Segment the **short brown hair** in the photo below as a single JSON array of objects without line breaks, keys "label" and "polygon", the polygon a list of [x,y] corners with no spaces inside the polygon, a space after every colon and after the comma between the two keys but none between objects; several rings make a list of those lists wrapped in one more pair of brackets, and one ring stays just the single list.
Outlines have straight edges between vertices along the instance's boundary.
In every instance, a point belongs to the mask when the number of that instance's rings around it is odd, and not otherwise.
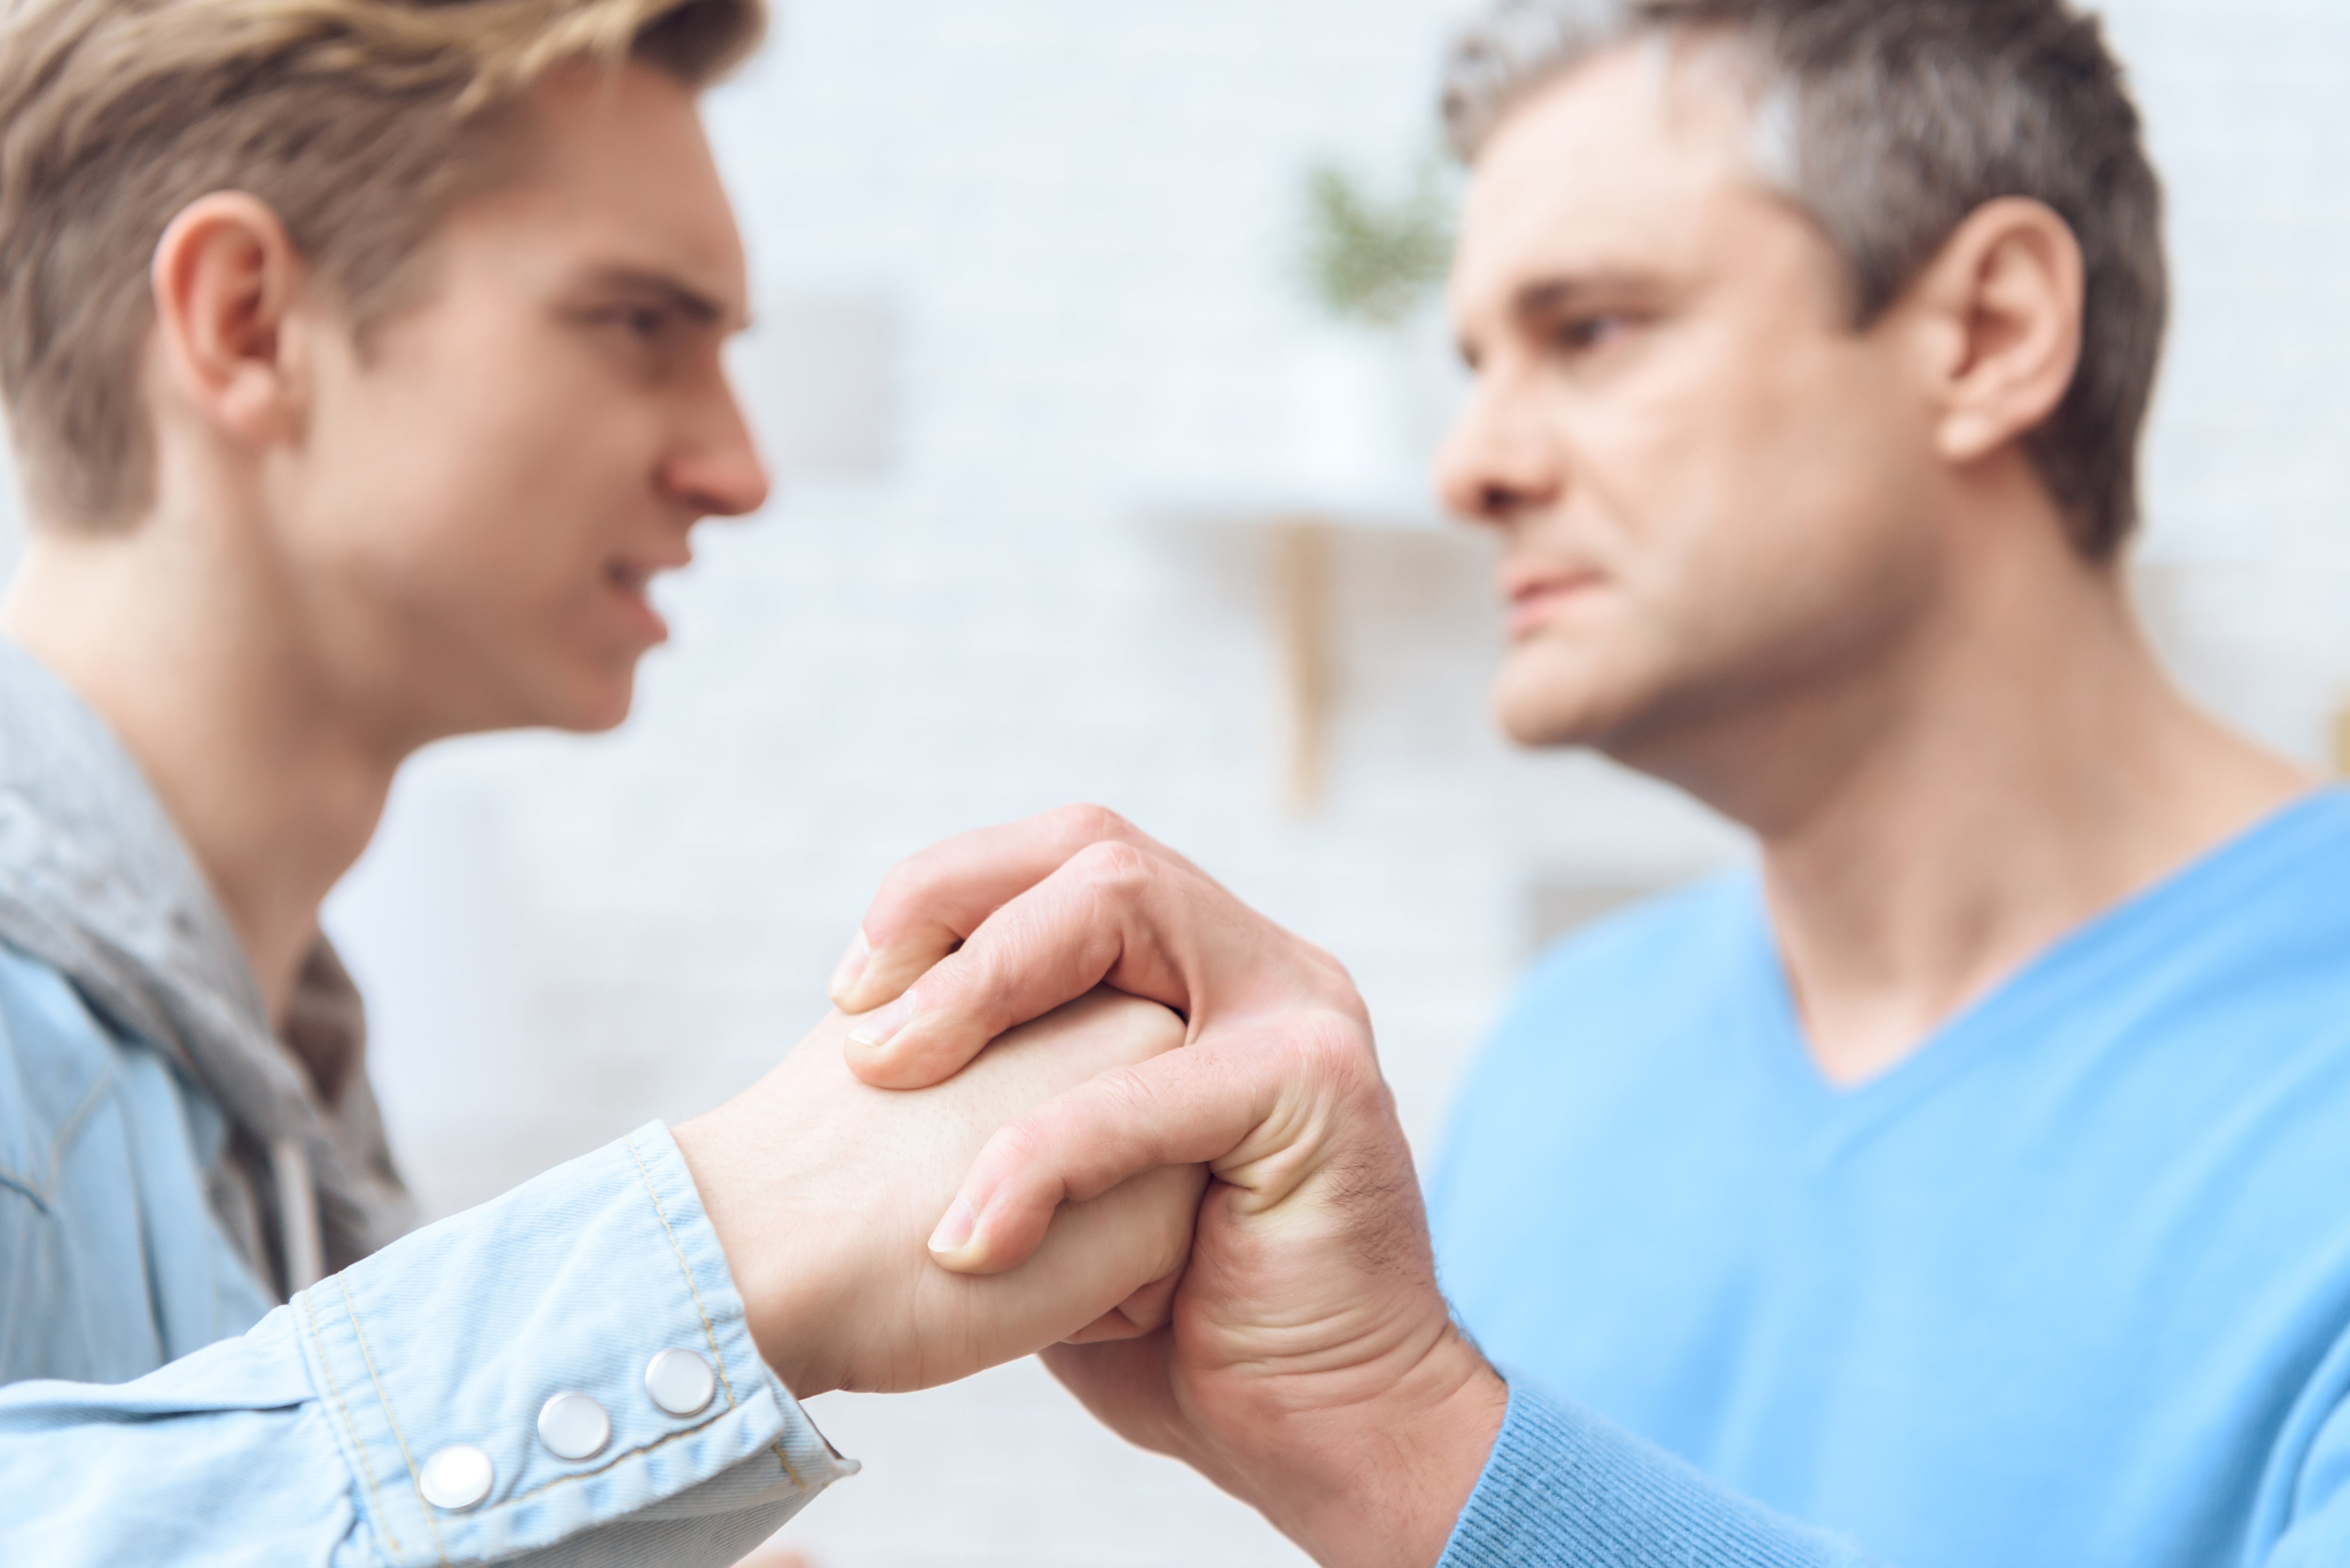
[{"label": "short brown hair", "polygon": [[12,0],[0,14],[0,382],[34,513],[95,526],[125,525],[153,503],[152,433],[140,398],[140,362],[155,320],[148,270],[161,233],[190,202],[213,191],[240,190],[265,202],[359,327],[397,307],[416,260],[455,201],[494,182],[497,117],[553,69],[577,60],[642,61],[697,88],[727,74],[756,47],[766,24],[765,0]]},{"label": "short brown hair", "polygon": [[2161,185],[2144,147],[2141,119],[2097,21],[2063,0],[1503,0],[1455,48],[1446,87],[1445,115],[1456,149],[1470,159],[1518,102],[1582,60],[1642,36],[1713,33],[1737,42],[1755,77],[1758,175],[1805,211],[1839,250],[1850,274],[1856,323],[1867,327],[1896,303],[1974,209],[2002,196],[2041,200],[2069,223],[2085,254],[2086,288],[2081,366],[2064,402],[2026,447],[2086,558],[2111,559],[2139,523],[2139,446],[2156,381],[2169,308]]}]

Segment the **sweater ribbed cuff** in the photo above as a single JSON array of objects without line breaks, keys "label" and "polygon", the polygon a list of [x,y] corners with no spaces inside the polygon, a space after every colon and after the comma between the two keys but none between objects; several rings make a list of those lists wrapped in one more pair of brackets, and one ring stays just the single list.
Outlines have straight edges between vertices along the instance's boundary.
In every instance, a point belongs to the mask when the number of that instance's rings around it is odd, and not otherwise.
[{"label": "sweater ribbed cuff", "polygon": [[1849,1543],[1789,1521],[1721,1487],[1661,1449],[1513,1377],[1508,1412],[1492,1453],[1438,1568],[1859,1568],[1865,1560]]}]

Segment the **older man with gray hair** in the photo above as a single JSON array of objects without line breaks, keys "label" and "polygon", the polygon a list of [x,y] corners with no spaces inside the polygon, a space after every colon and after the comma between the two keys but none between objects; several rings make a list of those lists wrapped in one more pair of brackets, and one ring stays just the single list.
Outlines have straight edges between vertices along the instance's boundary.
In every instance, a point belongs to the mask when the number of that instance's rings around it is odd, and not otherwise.
[{"label": "older man with gray hair", "polygon": [[912,861],[884,888],[840,977],[844,1004],[869,1009],[852,1059],[868,1080],[909,1086],[948,1074],[995,1031],[1103,978],[1183,1012],[1189,1047],[1068,1095],[997,1136],[932,1240],[947,1267],[984,1272],[1021,1258],[1054,1207],[1161,1160],[1209,1160],[1216,1172],[1169,1332],[1134,1344],[1051,1352],[1061,1375],[1119,1430],[1201,1467],[1331,1565],[1784,1564],[1880,1560],[1913,1568],[2343,1563],[2350,1549],[2350,801],[2201,716],[2168,684],[2136,628],[2117,557],[2138,516],[2136,461],[2165,320],[2159,192],[2120,72],[2094,22],[2058,0],[1557,0],[1504,5],[1460,50],[1447,107],[1473,176],[1452,304],[1478,388],[1442,465],[1452,507],[1503,535],[1511,629],[1497,708],[1523,743],[1591,746],[1688,791],[1754,830],[1762,863],[1615,919],[1544,961],[1469,1081],[1427,1222],[1357,995],[1344,971],[1122,822],[1083,811],[976,836]]}]

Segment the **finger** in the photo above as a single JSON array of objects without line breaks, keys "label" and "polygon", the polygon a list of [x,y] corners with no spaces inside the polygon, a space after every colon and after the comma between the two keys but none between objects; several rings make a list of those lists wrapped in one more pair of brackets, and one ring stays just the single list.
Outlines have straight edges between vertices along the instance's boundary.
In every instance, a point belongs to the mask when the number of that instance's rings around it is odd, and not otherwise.
[{"label": "finger", "polygon": [[[1063,1202],[1085,1202],[1144,1171],[1177,1165],[1206,1165],[1228,1180],[1256,1189],[1262,1200],[1275,1201],[1312,1173],[1315,1146],[1347,1099],[1369,1088],[1384,1096],[1366,1040],[1350,1039],[1351,1022],[1336,1014],[1299,1015],[1284,1021],[1281,1039],[1239,1033],[1104,1074],[1001,1129],[982,1152],[930,1243],[934,1258],[957,1273],[993,1274],[1015,1267],[1035,1250]],[[1253,1168],[1276,1152],[1294,1156],[1276,1170]]]},{"label": "finger", "polygon": [[1137,1323],[1127,1309],[1160,1318],[1188,1261],[1206,1175],[1198,1165],[1149,1169],[1092,1201],[1067,1205],[1055,1219],[1048,1239],[1024,1267],[995,1278],[946,1282],[979,1299],[1003,1300],[1039,1331],[1017,1347],[1024,1354],[1068,1338],[1099,1342],[1139,1336],[1158,1324]]},{"label": "finger", "polygon": [[1122,1303],[1061,1343],[1071,1345],[1107,1343],[1139,1337],[1153,1333],[1171,1320],[1173,1301],[1181,1278],[1180,1271],[1139,1289]]},{"label": "finger", "polygon": [[1174,1300],[1183,1274],[1180,1272],[1141,1288],[1118,1307],[1116,1314],[1133,1325],[1138,1334],[1152,1332],[1171,1321]]},{"label": "finger", "polygon": [[943,959],[898,1000],[856,1024],[844,1045],[850,1070],[870,1085],[898,1089],[922,1089],[953,1076],[998,1035],[1104,984],[1188,1012],[1192,988],[1190,978],[1156,939],[1158,929],[1204,925],[1177,912],[1194,898],[1170,882],[1196,879],[1197,874],[1159,860],[1131,845],[1104,842],[1084,848],[983,921],[955,955]]},{"label": "finger", "polygon": [[846,1013],[866,1012],[888,1003],[1005,903],[1045,878],[1074,855],[1096,842],[1118,842],[1147,847],[1180,860],[1114,813],[1099,807],[1073,806],[1014,825],[987,828],[947,841],[903,861],[887,876],[831,981],[831,996]]},{"label": "finger", "polygon": [[1136,1324],[1121,1309],[1114,1309],[1061,1342],[1066,1345],[1084,1345],[1111,1343],[1140,1337],[1154,1330]]},{"label": "finger", "polygon": [[983,921],[959,950],[934,966],[913,990],[850,1033],[846,1055],[854,1074],[871,1086],[919,1090],[950,1078],[1003,1033],[1100,985],[1162,1003],[1194,1029],[1219,1011],[1229,1022],[1326,1006],[1356,1014],[1367,1038],[1367,1016],[1343,964],[1258,916],[1189,863],[1122,843],[1091,845]]},{"label": "finger", "polygon": [[1170,1330],[1163,1330],[1143,1338],[1088,1345],[1063,1345],[1047,1348],[1040,1356],[1048,1369],[1095,1416],[1130,1442],[1154,1452],[1180,1455],[1183,1450],[1177,1435],[1186,1423],[1175,1401],[1168,1373]]}]

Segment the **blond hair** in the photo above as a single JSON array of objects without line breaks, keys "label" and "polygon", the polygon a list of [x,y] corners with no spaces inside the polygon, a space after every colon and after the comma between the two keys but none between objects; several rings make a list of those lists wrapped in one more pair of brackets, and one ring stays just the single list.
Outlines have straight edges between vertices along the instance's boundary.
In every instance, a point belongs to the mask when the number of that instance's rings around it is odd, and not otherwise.
[{"label": "blond hair", "polygon": [[157,244],[174,215],[208,192],[239,190],[269,203],[305,257],[361,331],[404,302],[420,256],[452,203],[499,179],[502,115],[551,71],[575,61],[640,61],[699,89],[730,72],[757,47],[766,22],[765,0],[0,0],[0,383],[34,514],[92,526],[125,526],[153,504],[153,438],[140,395],[140,369],[155,319],[148,271]]}]

